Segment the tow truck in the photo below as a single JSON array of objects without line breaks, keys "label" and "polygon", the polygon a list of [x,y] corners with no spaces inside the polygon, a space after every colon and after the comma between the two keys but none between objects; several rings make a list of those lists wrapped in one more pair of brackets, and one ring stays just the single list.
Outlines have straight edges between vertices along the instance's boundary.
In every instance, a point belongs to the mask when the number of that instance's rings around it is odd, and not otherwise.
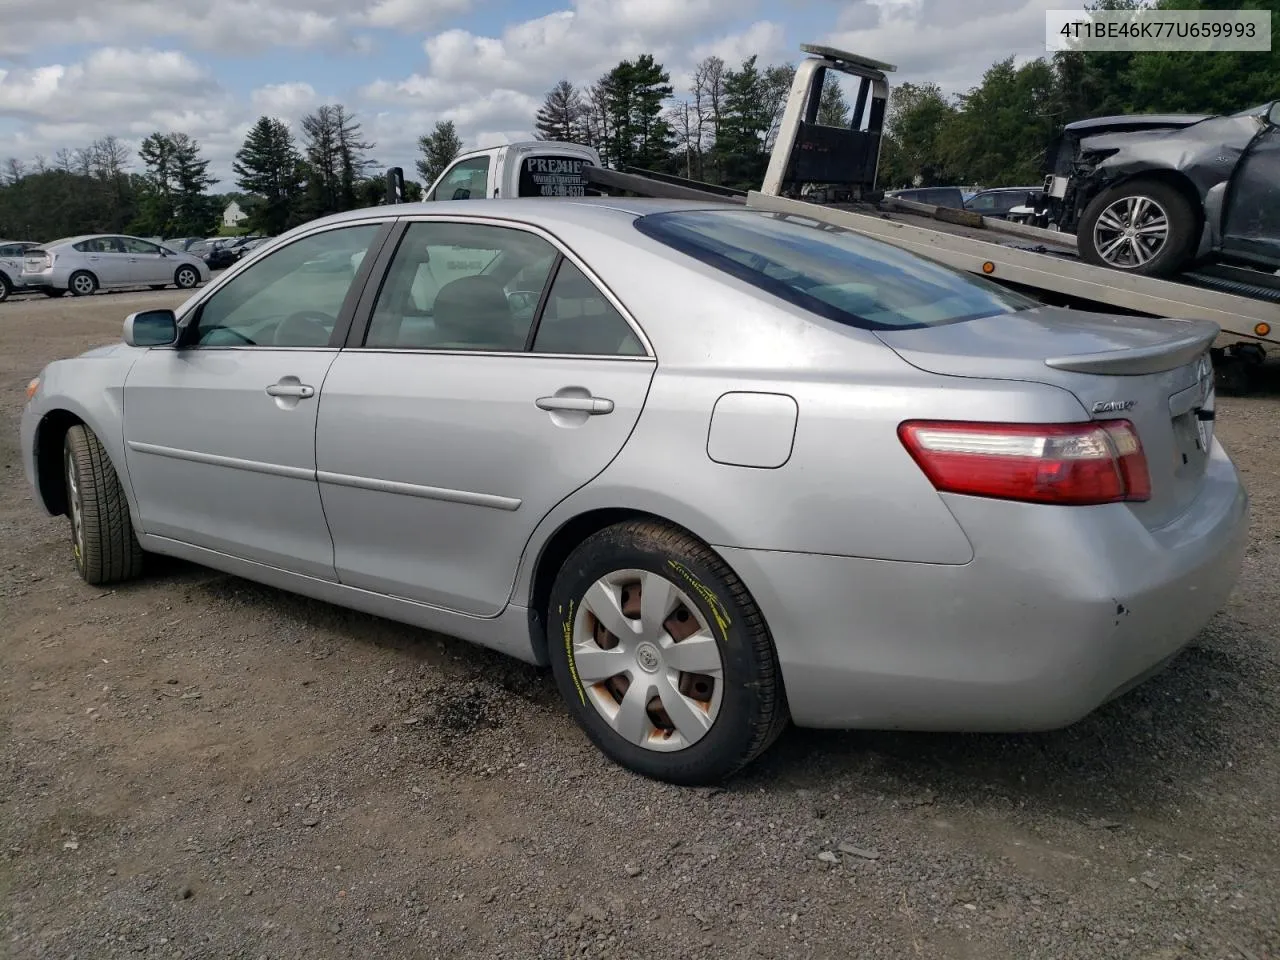
[{"label": "tow truck", "polygon": [[[468,152],[455,159],[426,191],[426,200],[529,196],[566,197],[627,195],[730,203],[857,232],[1016,289],[1054,305],[1143,316],[1212,320],[1222,332],[1212,354],[1219,388],[1228,393],[1246,392],[1252,368],[1262,364],[1269,346],[1280,342],[1280,276],[1247,269],[1219,267],[1199,269],[1171,279],[1150,278],[1084,263],[1077,255],[1074,235],[1063,232],[885,196],[876,183],[893,65],[831,47],[807,44],[800,47],[807,56],[797,66],[761,189],[744,191],[634,167],[608,169],[590,146],[554,141],[530,141]],[[826,126],[817,121],[821,92],[829,70],[853,77],[857,87],[849,127]],[[403,200],[403,171],[388,170],[387,203]]]}]

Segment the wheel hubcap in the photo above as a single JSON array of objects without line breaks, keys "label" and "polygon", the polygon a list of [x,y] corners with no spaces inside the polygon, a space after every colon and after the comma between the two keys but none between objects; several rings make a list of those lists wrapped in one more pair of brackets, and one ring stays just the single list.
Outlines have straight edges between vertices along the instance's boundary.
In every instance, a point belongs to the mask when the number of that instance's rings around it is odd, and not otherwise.
[{"label": "wheel hubcap", "polygon": [[676,751],[698,742],[711,729],[720,710],[723,692],[723,663],[715,636],[691,599],[669,579],[647,570],[620,570],[602,577],[587,591],[573,620],[572,640],[573,668],[585,698],[616,733],[632,744],[655,751]]},{"label": "wheel hubcap", "polygon": [[74,459],[69,453],[65,458],[66,478],[68,497],[68,503],[71,521],[73,537],[73,547],[76,560],[80,560],[83,554],[83,527],[81,499]]},{"label": "wheel hubcap", "polygon": [[1103,260],[1116,268],[1131,269],[1148,263],[1162,251],[1168,241],[1170,226],[1167,213],[1161,205],[1152,198],[1144,196],[1132,196],[1115,201],[1104,209],[1095,224],[1093,232],[1094,247]]},{"label": "wheel hubcap", "polygon": [[88,277],[80,276],[75,279],[75,286],[76,292],[83,294],[87,294],[92,292],[93,286],[92,282]]},{"label": "wheel hubcap", "polygon": [[182,286],[190,286],[194,284],[194,279],[193,274],[190,270],[185,270],[180,273],[179,280]]}]

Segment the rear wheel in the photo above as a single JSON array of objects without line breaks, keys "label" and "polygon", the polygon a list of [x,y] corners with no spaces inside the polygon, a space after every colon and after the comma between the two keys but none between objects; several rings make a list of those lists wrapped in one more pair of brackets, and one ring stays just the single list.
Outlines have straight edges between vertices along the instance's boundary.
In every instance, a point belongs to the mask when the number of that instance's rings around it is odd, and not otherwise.
[{"label": "rear wheel", "polygon": [[69,277],[68,288],[75,297],[94,295],[98,288],[98,280],[93,274],[87,271],[77,271]]},{"label": "rear wheel", "polygon": [[63,461],[68,513],[73,541],[73,554],[78,572],[87,583],[99,585],[132,579],[140,575],[143,562],[143,552],[133,530],[127,501],[117,473],[96,435],[82,423],[70,427],[65,437]]},{"label": "rear wheel", "polygon": [[6,301],[10,296],[12,292],[12,286],[7,276],[0,274],[0,302]]},{"label": "rear wheel", "polygon": [[1086,207],[1077,231],[1078,247],[1082,258],[1092,264],[1149,276],[1168,276],[1180,270],[1195,250],[1200,220],[1190,201],[1174,187],[1156,180],[1136,179],[1102,191]]},{"label": "rear wheel", "polygon": [[729,777],[765,750],[784,729],[789,719],[777,657],[765,620],[742,582],[709,547],[683,531],[655,522],[631,521],[602,530],[577,547],[562,566],[552,591],[549,613],[549,653],[555,679],[572,715],[596,746],[617,763],[647,777],[683,785],[714,783]]},{"label": "rear wheel", "polygon": [[175,274],[175,283],[178,288],[183,289],[189,289],[195,287],[199,280],[199,275],[195,268],[187,265],[178,268]]}]

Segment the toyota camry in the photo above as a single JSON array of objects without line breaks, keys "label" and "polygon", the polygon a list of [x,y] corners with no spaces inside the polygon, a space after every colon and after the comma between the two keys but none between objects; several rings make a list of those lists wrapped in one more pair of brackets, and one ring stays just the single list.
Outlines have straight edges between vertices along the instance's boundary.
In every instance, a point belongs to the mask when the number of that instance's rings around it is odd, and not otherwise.
[{"label": "toyota camry", "polygon": [[142,576],[148,554],[167,554],[322,600],[458,636],[550,669],[572,717],[607,756],[638,773],[685,785],[723,780],[759,755],[786,726],[1027,732],[1067,726],[1162,668],[1225,602],[1240,570],[1250,505],[1235,468],[1216,437],[1210,323],[1122,317],[1048,307],[985,280],[811,219],[707,203],[602,198],[578,200],[478,200],[380,207],[315,220],[258,248],[175,310],[147,310],[125,319],[122,343],[49,364],[30,385],[21,431],[26,474],[44,510],[67,517],[75,569],[94,585]]}]

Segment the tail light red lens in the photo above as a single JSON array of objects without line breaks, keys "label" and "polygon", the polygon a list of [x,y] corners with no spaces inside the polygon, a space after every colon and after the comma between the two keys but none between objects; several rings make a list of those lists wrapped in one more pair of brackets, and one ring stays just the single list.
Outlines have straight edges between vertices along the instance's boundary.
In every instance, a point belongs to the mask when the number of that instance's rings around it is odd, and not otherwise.
[{"label": "tail light red lens", "polygon": [[1090,505],[1150,499],[1150,477],[1141,443],[1133,424],[1126,419],[1065,424],[1025,424],[947,421],[909,421],[899,425],[899,438],[938,491],[1019,501],[1066,505]]}]

